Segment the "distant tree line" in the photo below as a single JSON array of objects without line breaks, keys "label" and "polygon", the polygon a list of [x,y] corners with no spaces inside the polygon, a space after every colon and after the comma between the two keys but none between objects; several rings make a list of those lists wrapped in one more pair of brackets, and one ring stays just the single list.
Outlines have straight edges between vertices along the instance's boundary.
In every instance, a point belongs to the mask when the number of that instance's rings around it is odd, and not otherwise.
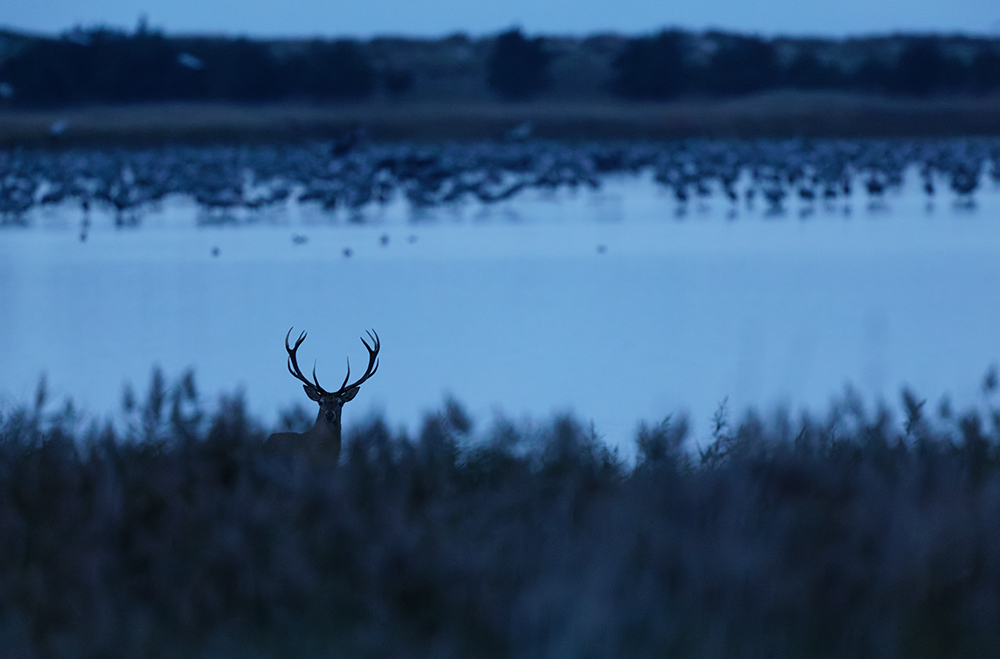
[{"label": "distant tree line", "polygon": [[89,103],[124,103],[181,100],[201,100],[255,102],[291,99],[322,101],[362,99],[372,94],[378,78],[361,44],[350,40],[305,42],[283,53],[264,42],[245,39],[174,39],[146,30],[130,34],[105,29],[72,32],[58,39],[43,39],[33,42],[0,66],[0,81],[8,85],[13,103],[26,106],[50,106]]},{"label": "distant tree line", "polygon": [[540,38],[528,40],[521,34],[520,30],[514,29],[499,35],[497,39],[488,62],[488,84],[493,91],[503,98],[510,100],[523,100],[536,96],[547,89],[552,84],[548,68],[552,56],[544,50],[544,41]]},{"label": "distant tree line", "polygon": [[[32,39],[14,55],[0,62],[0,102],[17,106],[40,107],[95,103],[128,103],[180,100],[255,102],[298,100],[321,102],[365,99],[380,91],[391,97],[405,95],[419,76],[432,77],[441,73],[420,72],[421,62],[406,60],[406,68],[385,67],[373,58],[370,44],[347,39],[292,42],[268,42],[239,38],[169,38],[142,25],[132,33],[103,28],[71,31],[55,39]],[[611,71],[605,92],[624,99],[642,101],[666,100],[686,96],[735,96],[776,89],[835,90],[913,97],[986,94],[1000,91],[1000,45],[995,40],[967,39],[958,51],[947,37],[890,37],[868,40],[881,46],[856,48],[850,57],[845,43],[787,39],[781,40],[714,32],[700,34],[670,29],[653,35],[617,39],[618,46],[604,55]],[[553,63],[560,55],[553,39],[525,37],[518,28],[490,38],[485,54],[462,65],[479,71],[484,88],[501,99],[521,102],[546,93],[554,83]]]},{"label": "distant tree line", "polygon": [[612,64],[614,71],[612,90],[620,97],[637,100],[663,100],[689,95],[733,96],[775,89],[826,89],[914,97],[956,94],[983,94],[1000,91],[1000,52],[991,42],[982,42],[967,59],[946,51],[940,37],[901,37],[898,56],[893,59],[870,53],[854,66],[834,58],[824,60],[808,47],[800,47],[794,56],[783,62],[775,42],[751,36],[708,34],[703,37],[679,31],[664,31],[656,35],[630,39]]}]

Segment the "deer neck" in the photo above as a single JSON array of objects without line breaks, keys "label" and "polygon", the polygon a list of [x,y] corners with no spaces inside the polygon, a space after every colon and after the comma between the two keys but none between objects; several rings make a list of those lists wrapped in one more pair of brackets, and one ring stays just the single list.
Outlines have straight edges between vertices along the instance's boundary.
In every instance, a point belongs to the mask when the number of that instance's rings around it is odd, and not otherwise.
[{"label": "deer neck", "polygon": [[341,444],[341,421],[339,413],[333,421],[328,421],[321,408],[313,428],[307,432],[310,447],[315,454],[328,453],[339,455]]}]

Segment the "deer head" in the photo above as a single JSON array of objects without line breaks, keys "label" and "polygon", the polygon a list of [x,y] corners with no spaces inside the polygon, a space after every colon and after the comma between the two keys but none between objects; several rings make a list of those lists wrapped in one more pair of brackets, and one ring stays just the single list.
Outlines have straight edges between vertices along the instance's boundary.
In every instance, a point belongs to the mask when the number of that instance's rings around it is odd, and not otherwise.
[{"label": "deer head", "polygon": [[287,366],[290,373],[301,382],[308,397],[319,404],[320,408],[315,427],[304,433],[274,433],[268,439],[268,445],[292,448],[300,445],[315,459],[322,454],[331,454],[334,462],[339,455],[341,443],[341,415],[343,405],[355,397],[363,383],[369,379],[377,371],[380,342],[377,334],[373,330],[366,333],[372,342],[370,346],[363,336],[362,341],[369,354],[369,362],[364,374],[354,382],[350,383],[350,365],[348,360],[347,373],[341,387],[337,390],[332,392],[326,390],[319,384],[314,363],[311,382],[302,372],[297,362],[297,351],[307,336],[306,332],[301,333],[293,346],[289,344],[292,328],[286,333],[285,345],[288,356]]}]

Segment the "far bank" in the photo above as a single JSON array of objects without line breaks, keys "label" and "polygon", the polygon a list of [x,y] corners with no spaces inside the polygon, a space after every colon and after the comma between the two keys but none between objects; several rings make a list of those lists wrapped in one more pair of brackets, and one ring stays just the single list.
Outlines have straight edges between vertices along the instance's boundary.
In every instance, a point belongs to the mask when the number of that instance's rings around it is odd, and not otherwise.
[{"label": "far bank", "polygon": [[907,100],[842,93],[789,91],[773,92],[733,99],[699,99],[651,103],[592,101],[515,103],[493,102],[370,102],[327,104],[225,104],[181,103],[83,107],[52,110],[0,110],[0,148],[23,146],[61,148],[82,145],[149,145],[180,142],[189,143],[293,141],[337,138],[361,128],[364,138],[376,141],[470,141],[515,139],[594,140],[660,140],[698,138],[905,138],[1000,135],[1000,96]]}]

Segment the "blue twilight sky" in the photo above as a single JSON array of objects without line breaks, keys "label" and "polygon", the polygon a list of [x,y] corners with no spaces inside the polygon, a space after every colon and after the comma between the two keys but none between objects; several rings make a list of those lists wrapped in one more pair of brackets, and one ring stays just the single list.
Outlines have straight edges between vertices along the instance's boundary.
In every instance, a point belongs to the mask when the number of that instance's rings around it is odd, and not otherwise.
[{"label": "blue twilight sky", "polygon": [[257,36],[404,35],[439,36],[458,31],[480,36],[517,25],[530,33],[581,35],[601,31],[640,33],[671,25],[696,30],[712,28],[766,34],[838,36],[894,32],[955,32],[1000,36],[1000,4],[995,0],[699,0],[470,0],[157,0],[1,0],[0,25],[34,32],[57,33],[77,25],[91,26],[97,24],[131,28],[146,14],[150,26],[171,33],[224,33]]}]

